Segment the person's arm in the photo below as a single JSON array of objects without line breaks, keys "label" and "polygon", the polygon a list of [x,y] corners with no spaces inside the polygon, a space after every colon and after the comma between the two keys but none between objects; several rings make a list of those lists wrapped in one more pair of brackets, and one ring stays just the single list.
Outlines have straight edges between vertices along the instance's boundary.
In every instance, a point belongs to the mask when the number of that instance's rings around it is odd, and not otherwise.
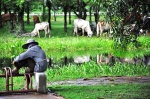
[{"label": "person's arm", "polygon": [[27,50],[27,51],[22,53],[15,58],[14,59],[13,63],[18,62],[22,60],[26,59],[30,57],[32,57],[32,50]]}]

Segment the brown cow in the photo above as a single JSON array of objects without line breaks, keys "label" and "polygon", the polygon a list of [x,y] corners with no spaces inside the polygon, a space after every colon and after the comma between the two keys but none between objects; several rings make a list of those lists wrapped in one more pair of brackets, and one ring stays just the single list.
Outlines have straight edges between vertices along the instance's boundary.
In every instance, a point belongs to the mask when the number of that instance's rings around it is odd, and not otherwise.
[{"label": "brown cow", "polygon": [[[11,21],[10,15],[9,13],[5,14],[2,14],[1,19],[2,17],[2,24],[7,23],[7,21]],[[12,15],[12,19],[15,23],[17,20],[17,15],[13,13],[11,15]]]},{"label": "brown cow", "polygon": [[40,20],[38,16],[36,15],[33,16],[34,27],[36,23],[40,23]]}]

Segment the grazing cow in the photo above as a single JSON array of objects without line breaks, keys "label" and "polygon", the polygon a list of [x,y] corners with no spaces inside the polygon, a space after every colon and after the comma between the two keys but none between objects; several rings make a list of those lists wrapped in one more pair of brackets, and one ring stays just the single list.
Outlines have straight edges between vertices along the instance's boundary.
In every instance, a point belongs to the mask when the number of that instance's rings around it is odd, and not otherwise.
[{"label": "grazing cow", "polygon": [[89,21],[88,21],[81,19],[75,19],[74,22],[74,35],[78,35],[78,29],[82,29],[82,36],[84,36],[84,33],[87,32],[87,35],[90,37],[92,37],[93,33],[91,30],[90,26]]},{"label": "grazing cow", "polygon": [[[111,26],[108,22],[100,21],[97,23],[97,37],[102,35],[103,32],[107,32],[108,38],[111,31]],[[108,32],[109,32],[109,33],[108,34]]]},{"label": "grazing cow", "polygon": [[40,20],[38,16],[36,15],[33,16],[34,27],[36,23],[40,23]]},{"label": "grazing cow", "polygon": [[31,36],[36,36],[37,34],[40,39],[40,35],[39,32],[40,30],[44,30],[45,32],[45,38],[47,34],[48,34],[50,38],[50,34],[49,23],[47,22],[42,22],[40,23],[36,23],[35,26],[34,30],[31,32]]},{"label": "grazing cow", "polygon": [[[2,20],[2,24],[7,23],[7,21],[11,21],[11,17],[10,14],[8,13],[6,14],[2,14],[1,18]],[[13,13],[11,15],[12,15],[12,19],[15,23],[17,20],[17,15]]]}]

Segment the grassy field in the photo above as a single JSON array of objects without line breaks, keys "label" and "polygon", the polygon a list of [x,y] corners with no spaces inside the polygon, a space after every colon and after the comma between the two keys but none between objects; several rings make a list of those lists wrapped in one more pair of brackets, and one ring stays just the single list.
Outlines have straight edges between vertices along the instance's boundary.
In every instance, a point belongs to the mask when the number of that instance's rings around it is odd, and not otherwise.
[{"label": "grassy field", "polygon": [[[95,35],[91,38],[81,36],[77,37],[73,36],[73,23],[68,26],[68,32],[64,32],[63,27],[63,18],[59,17],[55,23],[52,19],[52,23],[51,38],[44,38],[44,32],[40,38],[34,37],[35,40],[39,42],[39,44],[47,54],[47,57],[56,57],[61,58],[65,56],[74,56],[83,55],[88,53],[93,54],[107,53],[111,53],[116,56],[123,57],[141,57],[147,54],[150,54],[150,37],[141,36],[137,39],[141,44],[140,48],[135,48],[132,43],[128,45],[127,50],[122,50],[114,49],[114,44],[113,40],[103,37],[96,37]],[[55,68],[51,68],[46,71],[48,80],[50,82],[54,82],[54,81],[74,79],[81,78],[88,78],[104,76],[150,76],[150,68],[147,66],[141,65],[123,64],[118,63],[111,67],[107,65],[99,65],[94,62],[86,63],[80,65],[74,65],[70,64],[66,66],[61,67],[59,66]],[[145,99],[149,96],[148,89],[150,85],[148,84],[119,84],[117,85],[108,85],[86,86],[47,86],[51,89],[63,96],[67,99],[109,99],[109,98],[114,99],[130,99],[141,98]],[[20,53],[24,51],[21,47],[26,41],[30,37],[26,37],[16,38],[14,33],[9,33],[9,26],[4,26],[6,27],[0,28],[0,58],[8,57],[6,58],[12,58],[12,59]],[[18,89],[23,86],[24,82],[22,82],[23,78],[15,78],[14,81],[16,85],[19,85],[14,89]],[[25,24],[25,28],[27,32],[33,31],[33,26],[32,20],[30,25]],[[5,79],[0,79],[1,84],[0,85],[0,90],[4,89],[5,85],[3,84]],[[24,72],[23,68],[20,72]],[[2,73],[0,70],[0,74]]]}]

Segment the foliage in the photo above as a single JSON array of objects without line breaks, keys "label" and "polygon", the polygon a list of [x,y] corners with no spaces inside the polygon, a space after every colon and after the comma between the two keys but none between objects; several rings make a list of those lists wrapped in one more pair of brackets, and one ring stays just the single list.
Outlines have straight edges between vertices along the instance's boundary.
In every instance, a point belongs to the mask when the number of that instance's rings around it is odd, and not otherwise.
[{"label": "foliage", "polygon": [[13,6],[18,6],[22,7],[22,5],[25,1],[26,3],[26,0],[12,0],[14,1],[10,0],[2,0],[3,3],[7,5],[7,7],[10,7],[7,9],[11,9],[11,10],[15,7]]}]

